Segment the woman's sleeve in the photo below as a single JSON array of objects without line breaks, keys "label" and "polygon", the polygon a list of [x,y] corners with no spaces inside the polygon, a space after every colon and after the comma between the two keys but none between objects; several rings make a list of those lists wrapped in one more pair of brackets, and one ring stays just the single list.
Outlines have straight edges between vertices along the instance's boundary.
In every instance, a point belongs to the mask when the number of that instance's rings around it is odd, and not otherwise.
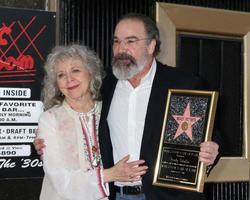
[{"label": "woman's sleeve", "polygon": [[56,125],[56,120],[54,116],[47,112],[41,115],[39,122],[39,126],[38,130],[39,137],[44,139],[46,146],[44,152],[43,166],[45,174],[53,188],[59,195],[65,198],[70,199],[102,199],[108,195],[108,188],[107,191],[103,183],[102,174],[102,170],[98,168],[94,170],[84,171],[80,168],[72,169],[67,166],[67,158],[63,154],[61,150],[64,147],[59,146],[58,139],[59,135],[57,134]]}]

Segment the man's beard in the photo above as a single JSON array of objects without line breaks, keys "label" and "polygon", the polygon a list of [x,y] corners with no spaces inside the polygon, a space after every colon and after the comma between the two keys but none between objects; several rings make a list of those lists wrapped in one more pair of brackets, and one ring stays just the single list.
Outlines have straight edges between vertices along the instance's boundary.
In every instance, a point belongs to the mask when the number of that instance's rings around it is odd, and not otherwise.
[{"label": "man's beard", "polygon": [[132,56],[126,53],[120,53],[113,57],[112,64],[112,70],[117,79],[122,80],[127,80],[133,77],[137,74],[142,71],[146,62],[147,58],[146,52],[143,57],[140,61],[136,62],[136,59]]}]

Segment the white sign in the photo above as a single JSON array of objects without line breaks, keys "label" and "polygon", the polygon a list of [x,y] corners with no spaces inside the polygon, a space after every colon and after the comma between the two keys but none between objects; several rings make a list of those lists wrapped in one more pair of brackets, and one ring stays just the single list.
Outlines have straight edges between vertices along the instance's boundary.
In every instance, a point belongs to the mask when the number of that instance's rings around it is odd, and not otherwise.
[{"label": "white sign", "polygon": [[38,120],[40,115],[43,111],[43,103],[40,101],[13,101],[9,100],[3,101],[0,100],[0,124],[3,123],[38,123]]},{"label": "white sign", "polygon": [[1,89],[0,87],[0,98],[30,98],[31,96],[31,89],[29,88],[6,88],[2,87]]},{"label": "white sign", "polygon": [[30,156],[31,154],[31,146],[29,145],[0,145],[0,157],[17,157]]},{"label": "white sign", "polygon": [[37,126],[0,126],[0,143],[32,143],[36,136],[36,134]]}]

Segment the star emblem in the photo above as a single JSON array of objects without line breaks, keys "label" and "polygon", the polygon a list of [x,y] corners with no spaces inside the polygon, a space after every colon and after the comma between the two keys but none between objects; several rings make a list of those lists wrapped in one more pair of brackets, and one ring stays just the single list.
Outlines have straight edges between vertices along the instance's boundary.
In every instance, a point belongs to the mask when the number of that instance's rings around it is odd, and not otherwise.
[{"label": "star emblem", "polygon": [[197,121],[201,119],[201,117],[196,117],[190,116],[190,104],[188,103],[183,115],[173,115],[173,117],[177,122],[179,125],[174,137],[175,140],[178,136],[179,136],[184,133],[188,136],[191,141],[192,139],[192,125],[197,122]]}]

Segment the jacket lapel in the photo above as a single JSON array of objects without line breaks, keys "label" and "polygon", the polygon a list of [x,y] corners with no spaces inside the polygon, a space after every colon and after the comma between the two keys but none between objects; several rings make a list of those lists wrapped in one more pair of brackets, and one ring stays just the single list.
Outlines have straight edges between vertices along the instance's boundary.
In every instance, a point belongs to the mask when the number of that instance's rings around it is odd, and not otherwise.
[{"label": "jacket lapel", "polygon": [[169,87],[166,80],[167,78],[165,73],[162,77],[162,67],[160,63],[157,63],[157,67],[156,72],[153,83],[149,100],[147,110],[145,121],[144,129],[141,147],[140,157],[144,159],[145,159],[147,153],[156,148],[152,147],[153,146],[151,145],[156,143],[151,141],[160,141],[161,130],[164,117],[166,101],[167,99],[168,89]]},{"label": "jacket lapel", "polygon": [[103,85],[104,85],[104,88],[102,90],[102,97],[103,101],[102,112],[101,118],[106,120],[112,100],[115,88],[116,88],[117,80],[113,75],[110,75],[105,81]]}]

